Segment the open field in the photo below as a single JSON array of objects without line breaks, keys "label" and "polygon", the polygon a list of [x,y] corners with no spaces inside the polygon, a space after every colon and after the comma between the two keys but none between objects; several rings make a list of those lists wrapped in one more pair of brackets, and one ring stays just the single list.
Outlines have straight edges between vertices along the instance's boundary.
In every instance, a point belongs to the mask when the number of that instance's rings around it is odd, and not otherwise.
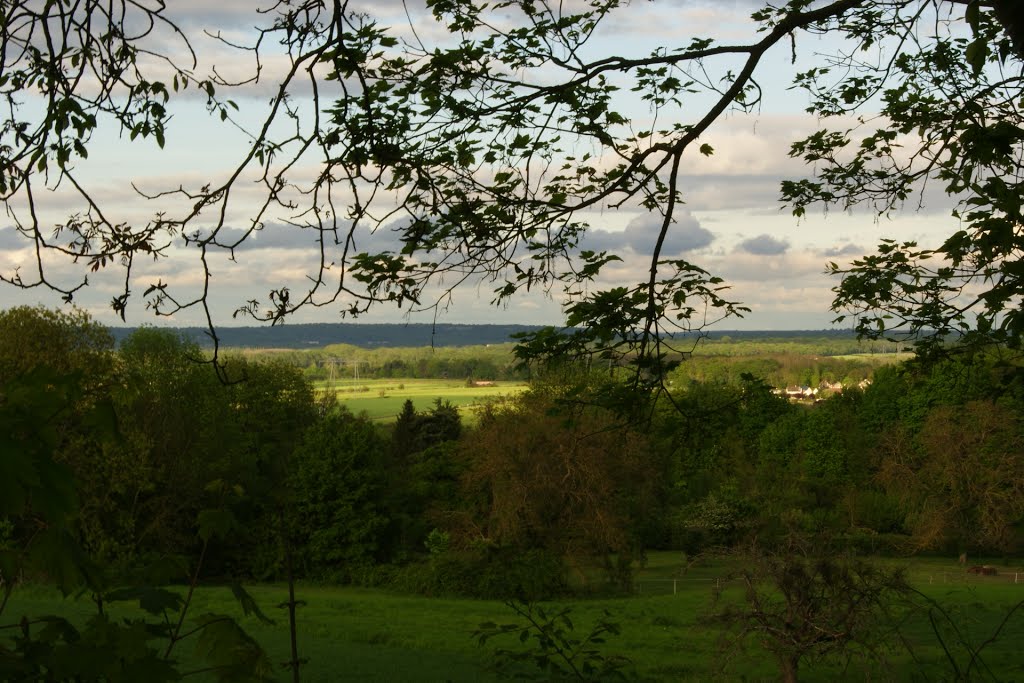
[{"label": "open field", "polygon": [[373,420],[386,421],[394,419],[401,411],[405,400],[411,400],[418,412],[428,410],[438,398],[459,408],[464,420],[473,422],[473,407],[503,396],[513,395],[526,389],[528,384],[521,382],[497,382],[492,386],[467,386],[465,381],[425,379],[356,379],[331,382],[316,382],[316,390],[324,392],[333,391],[341,403],[355,414],[364,413]]},{"label": "open field", "polygon": [[843,354],[831,356],[831,358],[838,360],[845,360],[861,362],[874,365],[884,365],[900,363],[908,361],[914,358],[915,354],[911,352],[901,352],[897,353],[886,353],[870,354],[866,353],[852,354]]},{"label": "open field", "polygon": [[[518,620],[501,602],[418,597],[360,588],[300,585],[297,597],[307,603],[299,609],[299,653],[310,661],[303,669],[302,681],[489,681],[502,679],[484,668],[494,647],[518,648],[514,638],[494,640],[481,648],[471,636],[481,622],[510,623]],[[678,579],[677,591],[568,602],[578,637],[584,635],[606,611],[621,628],[621,634],[609,636],[602,652],[629,656],[641,681],[776,680],[777,674],[770,657],[756,645],[725,655],[726,639],[707,619],[714,606],[712,585],[730,569],[721,560],[684,569],[679,553],[653,553],[639,577],[642,581]],[[963,570],[949,560],[923,560],[907,565],[915,587],[940,604],[955,619],[961,635],[942,631],[951,656],[963,668],[969,656],[959,639],[978,645],[994,633],[1013,605],[1024,599],[1024,585],[1007,579],[1013,568],[1001,569],[1001,577],[965,577]],[[951,665],[934,635],[927,611],[904,611],[901,622],[902,646],[894,636],[885,667],[854,661],[848,667],[809,665],[801,670],[801,681],[952,679]],[[994,680],[1022,680],[1024,671],[1018,645],[1024,641],[1024,613],[1016,612],[982,654]],[[241,619],[245,628],[265,646],[275,663],[287,660],[287,624],[282,612],[273,608],[286,599],[283,585],[260,585],[250,590],[277,624],[266,626],[249,617]],[[16,591],[4,614],[4,623],[15,623],[21,614],[56,613],[83,620],[92,606],[86,600],[63,600],[52,590],[32,587]],[[198,590],[192,612],[240,613],[226,588],[207,588]],[[957,579],[944,584],[928,583],[926,577],[944,573]],[[193,645],[186,642],[180,645],[182,657],[192,657]]]}]

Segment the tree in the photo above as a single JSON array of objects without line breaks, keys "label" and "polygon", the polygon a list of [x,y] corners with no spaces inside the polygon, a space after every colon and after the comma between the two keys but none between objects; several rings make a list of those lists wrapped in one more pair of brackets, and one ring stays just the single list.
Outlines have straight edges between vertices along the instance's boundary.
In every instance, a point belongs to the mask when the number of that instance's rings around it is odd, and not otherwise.
[{"label": "tree", "polygon": [[[98,501],[104,498],[110,482],[106,475],[118,469],[108,452],[118,447],[115,440],[102,438],[103,433],[96,415],[105,416],[109,430],[116,430],[109,393],[115,383],[113,340],[109,332],[78,308],[66,312],[37,307],[16,307],[0,313],[0,382],[32,382],[26,378],[34,378],[43,391],[53,391],[61,400],[54,399],[54,406],[62,406],[65,414],[50,427],[57,435],[48,446],[54,460],[69,469],[76,482],[75,516],[83,509],[96,509]],[[79,518],[73,528],[78,533],[90,525]]]},{"label": "tree", "polygon": [[988,401],[973,401],[961,406],[939,406],[930,411],[915,441],[890,439],[894,447],[882,463],[879,475],[881,480],[903,503],[915,547],[922,548],[1010,553],[1019,549],[1022,541],[1020,526],[1024,516],[1024,482],[1021,451],[1022,439],[1019,416],[1005,406]]},{"label": "tree", "polygon": [[[189,637],[198,642],[198,654],[220,680],[268,680],[271,664],[260,646],[240,628],[235,618],[221,614],[200,614],[186,630],[181,629],[189,610],[198,568],[185,598],[173,591],[156,587],[180,578],[173,563],[135,569],[130,578],[118,575],[109,564],[97,562],[79,542],[79,527],[95,510],[95,478],[83,483],[75,470],[103,466],[105,461],[92,455],[109,453],[122,440],[110,397],[96,394],[82,369],[67,370],[64,353],[52,358],[27,359],[28,370],[2,379],[0,398],[0,512],[7,527],[0,552],[0,614],[8,625],[0,647],[0,676],[7,679],[88,680],[123,680],[141,677],[156,680],[181,680],[189,675],[172,656],[176,644]],[[7,614],[13,608],[9,599],[25,578],[44,578],[66,594],[90,594],[97,610],[90,618],[72,621],[59,615]],[[77,339],[74,328],[58,315],[23,310],[3,319],[53,325],[54,339]],[[232,589],[244,612],[266,621],[253,600],[239,585]],[[114,602],[137,602],[141,611],[121,609],[116,619],[105,609]],[[199,533],[207,538],[214,535],[200,513]],[[82,448],[83,442],[90,447],[87,456],[67,457],[67,452]],[[20,325],[18,329],[37,329],[32,325]]]},{"label": "tree", "polygon": [[387,521],[380,500],[385,483],[378,462],[386,447],[370,421],[353,416],[341,407],[323,417],[308,429],[292,456],[288,481],[292,515],[290,523],[293,543],[302,549],[300,560],[307,575],[351,577],[355,571],[373,563],[379,554]]},{"label": "tree", "polygon": [[[960,203],[952,215],[958,228],[941,245],[919,246],[915,241],[884,240],[876,255],[864,257],[847,269],[831,264],[831,270],[843,277],[836,291],[835,307],[856,314],[858,332],[875,338],[900,333],[921,336],[926,347],[952,336],[1018,343],[1024,323],[1015,300],[1022,287],[1019,277],[1022,168],[1020,158],[1024,130],[1018,104],[1021,95],[1024,24],[1013,2],[964,2],[939,19],[951,23],[951,30],[907,51],[897,51],[879,68],[867,69],[830,91],[816,85],[813,73],[805,76],[815,96],[811,110],[825,118],[839,118],[862,107],[873,98],[882,100],[879,115],[873,122],[859,116],[856,128],[824,130],[794,145],[792,153],[819,165],[817,179],[783,184],[783,196],[799,215],[810,202],[847,207],[866,202],[882,213],[897,209],[929,178]],[[878,40],[862,28],[864,41]],[[887,34],[905,36],[896,26]]]},{"label": "tree", "polygon": [[390,518],[389,541],[391,559],[401,559],[424,552],[426,539],[437,521],[434,517],[435,507],[451,508],[456,494],[459,466],[454,454],[458,447],[456,443],[462,433],[462,424],[458,409],[449,402],[437,398],[432,408],[424,412],[416,412],[411,400],[406,400],[393,428],[388,457],[380,459],[386,482],[382,502]]},{"label": "tree", "polygon": [[751,564],[738,574],[746,595],[744,604],[727,604],[712,618],[731,630],[733,642],[741,646],[747,639],[756,639],[777,661],[781,680],[787,683],[797,683],[802,664],[831,658],[849,660],[856,657],[870,660],[879,657],[879,646],[896,622],[891,613],[897,600],[911,592],[901,571],[881,568],[856,560],[808,559],[795,554],[777,556],[763,555],[748,559]]},{"label": "tree", "polygon": [[[723,44],[699,37],[659,47],[645,56],[592,55],[587,46],[598,27],[630,9],[618,0],[592,0],[571,10],[542,0],[500,0],[494,3],[429,0],[426,6],[445,39],[428,45],[421,30],[400,36],[339,0],[278,1],[258,17],[252,44],[234,46],[255,57],[254,79],[264,58],[281,57],[285,66],[265,115],[250,127],[250,139],[227,176],[155,193],[157,213],[143,224],[110,217],[75,169],[96,131],[110,126],[164,146],[170,131],[168,104],[182,89],[199,89],[214,117],[245,125],[223,94],[237,86],[214,72],[198,77],[188,35],[171,21],[163,4],[9,2],[0,31],[5,46],[0,83],[7,114],[0,132],[0,196],[38,257],[31,270],[3,276],[18,287],[48,286],[70,299],[87,283],[57,284],[45,265],[50,251],[69,256],[92,270],[121,267],[126,280],[111,304],[122,315],[131,295],[129,278],[137,256],[161,258],[173,242],[190,247],[203,283],[193,296],[157,279],[143,296],[158,315],[200,306],[214,328],[209,305],[212,254],[233,252],[274,219],[314,235],[319,257],[305,290],[276,287],[264,299],[242,303],[237,312],[276,323],[300,309],[339,303],[354,316],[381,302],[414,309],[446,305],[453,288],[468,280],[489,279],[496,304],[528,288],[562,289],[570,332],[534,335],[524,347],[531,354],[596,355],[635,366],[637,384],[655,380],[686,351],[667,332],[696,329],[746,309],[728,298],[720,278],[664,250],[685,199],[679,175],[689,156],[715,153],[705,134],[727,111],[755,112],[761,101],[759,74],[770,51],[797,51],[803,35],[830,34],[844,46],[795,78],[811,95],[810,111],[825,120],[863,115],[852,128],[820,131],[794,144],[791,154],[814,166],[813,178],[784,182],[781,196],[800,216],[813,204],[848,206],[869,202],[882,213],[899,208],[929,178],[961,201],[960,228],[939,248],[891,241],[841,274],[834,306],[855,311],[862,334],[883,335],[896,326],[943,335],[968,329],[1015,340],[1024,323],[1014,303],[1019,292],[1020,153],[1024,135],[1020,111],[1024,33],[1014,0],[791,0],[754,11],[749,43]],[[602,289],[591,284],[618,254],[580,250],[589,211],[606,207],[647,209],[661,224],[648,246],[649,274],[643,281]],[[79,196],[77,207],[50,235],[39,215],[37,194],[59,184]],[[382,227],[393,228],[402,246],[376,253],[359,251],[361,237]],[[623,115],[620,92],[651,107],[647,121]],[[246,177],[258,181],[263,198],[251,207],[241,204],[239,188]],[[318,171],[304,181],[292,171],[315,157]],[[23,99],[31,95],[46,103],[42,118]],[[491,24],[495,10],[509,15],[509,24]],[[167,38],[183,43],[183,51],[167,48]]]},{"label": "tree", "polygon": [[465,468],[462,478],[463,501],[468,508],[452,518],[456,539],[463,546],[483,545],[520,550],[542,550],[580,566],[594,561],[625,572],[641,550],[640,529],[653,512],[654,464],[642,435],[621,425],[610,411],[566,402],[560,403],[531,392],[492,412],[461,442]]},{"label": "tree", "polygon": [[108,381],[113,364],[113,339],[108,330],[96,322],[83,310],[56,311],[42,307],[19,306],[0,312],[0,381],[6,381],[28,373],[36,368],[45,367],[58,374],[80,373],[86,388],[94,392]]},{"label": "tree", "polygon": [[202,364],[202,353],[196,345],[173,332],[142,327],[124,340],[117,356],[117,382],[110,392],[123,438],[104,452],[88,469],[78,474],[84,491],[82,523],[88,549],[99,559],[135,562],[147,557],[186,553],[197,543],[194,531],[196,513],[204,507],[205,486],[219,475],[210,472],[235,439],[216,439],[218,422],[229,429],[223,396],[226,392],[208,366]]}]

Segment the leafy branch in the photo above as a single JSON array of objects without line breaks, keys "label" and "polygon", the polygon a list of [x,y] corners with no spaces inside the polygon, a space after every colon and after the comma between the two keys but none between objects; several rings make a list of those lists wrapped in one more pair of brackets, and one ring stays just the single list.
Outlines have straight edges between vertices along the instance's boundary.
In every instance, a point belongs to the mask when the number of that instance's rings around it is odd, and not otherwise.
[{"label": "leafy branch", "polygon": [[507,635],[517,636],[520,644],[533,644],[526,650],[499,649],[494,652],[496,666],[501,670],[519,677],[531,677],[515,665],[527,663],[535,669],[540,680],[572,679],[584,681],[612,679],[627,680],[625,669],[631,662],[624,656],[603,654],[598,647],[605,644],[607,635],[619,635],[620,631],[618,624],[609,620],[610,614],[606,611],[586,636],[579,638],[573,636],[574,625],[569,615],[572,609],[564,608],[552,613],[538,605],[517,601],[507,601],[506,605],[526,623],[498,624],[491,622],[482,623],[473,634],[482,647],[492,638]]}]

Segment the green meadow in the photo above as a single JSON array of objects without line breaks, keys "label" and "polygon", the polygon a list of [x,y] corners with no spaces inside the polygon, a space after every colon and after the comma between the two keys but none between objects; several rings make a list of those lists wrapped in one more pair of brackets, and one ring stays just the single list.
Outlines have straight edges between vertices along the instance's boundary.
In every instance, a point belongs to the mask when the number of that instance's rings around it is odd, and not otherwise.
[{"label": "green meadow", "polygon": [[323,381],[316,383],[316,389],[321,392],[333,392],[341,403],[355,414],[364,414],[373,420],[382,422],[394,419],[401,411],[405,400],[411,400],[417,411],[426,411],[439,399],[450,403],[458,408],[464,420],[470,423],[474,421],[474,409],[490,401],[521,392],[527,388],[526,382],[498,381],[489,386],[470,386],[463,380],[425,379],[350,379],[335,382]]},{"label": "green meadow", "polygon": [[[297,598],[303,602],[298,614],[299,655],[309,661],[302,667],[303,682],[374,681],[498,681],[505,676],[488,668],[495,648],[521,649],[518,638],[496,638],[481,647],[472,634],[482,622],[510,623],[520,620],[500,601],[421,597],[375,589],[299,584]],[[605,655],[624,655],[632,661],[629,672],[644,681],[777,681],[777,671],[769,655],[753,639],[741,647],[709,619],[716,609],[715,587],[725,580],[722,600],[742,600],[741,588],[728,582],[730,560],[685,566],[679,553],[652,553],[637,578],[640,594],[548,604],[548,608],[570,607],[575,636],[582,637],[605,615],[622,628],[599,647]],[[998,577],[973,577],[949,560],[919,560],[903,563],[914,586],[923,594],[915,598],[918,608],[902,607],[895,610],[893,624],[880,653],[883,663],[855,659],[847,662],[808,663],[801,671],[801,681],[865,680],[951,680],[967,668],[971,650],[998,634],[982,651],[978,680],[1024,680],[1024,660],[1020,656],[1020,643],[1024,641],[1024,613],[1018,611],[1005,618],[1024,597],[1024,581],[1014,584],[1014,568],[1002,568]],[[275,623],[269,626],[241,613],[227,588],[203,587],[196,591],[191,614],[224,613],[238,616],[244,628],[266,648],[281,680],[287,675],[278,663],[288,660],[288,629],[284,611],[275,607],[288,599],[283,585],[258,585],[248,589]],[[85,620],[92,606],[87,600],[61,599],[52,589],[31,587],[15,591],[5,613],[13,621],[20,614],[58,613],[74,620]],[[184,640],[179,653],[187,667],[202,667],[193,657],[193,645]]]}]

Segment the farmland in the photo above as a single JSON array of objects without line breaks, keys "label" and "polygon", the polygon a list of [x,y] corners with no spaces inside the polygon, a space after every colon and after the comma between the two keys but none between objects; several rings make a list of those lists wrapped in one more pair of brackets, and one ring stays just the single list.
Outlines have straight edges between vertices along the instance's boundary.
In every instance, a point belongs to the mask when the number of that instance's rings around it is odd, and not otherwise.
[{"label": "farmland", "polygon": [[333,393],[341,404],[354,414],[367,416],[371,420],[382,422],[395,418],[401,411],[405,400],[411,400],[417,412],[426,410],[438,400],[449,403],[458,408],[463,419],[469,423],[473,423],[475,409],[490,401],[514,395],[526,389],[528,383],[513,381],[501,381],[485,386],[473,386],[464,381],[425,379],[369,379],[365,380],[322,381],[314,383],[316,390],[323,394]]}]

